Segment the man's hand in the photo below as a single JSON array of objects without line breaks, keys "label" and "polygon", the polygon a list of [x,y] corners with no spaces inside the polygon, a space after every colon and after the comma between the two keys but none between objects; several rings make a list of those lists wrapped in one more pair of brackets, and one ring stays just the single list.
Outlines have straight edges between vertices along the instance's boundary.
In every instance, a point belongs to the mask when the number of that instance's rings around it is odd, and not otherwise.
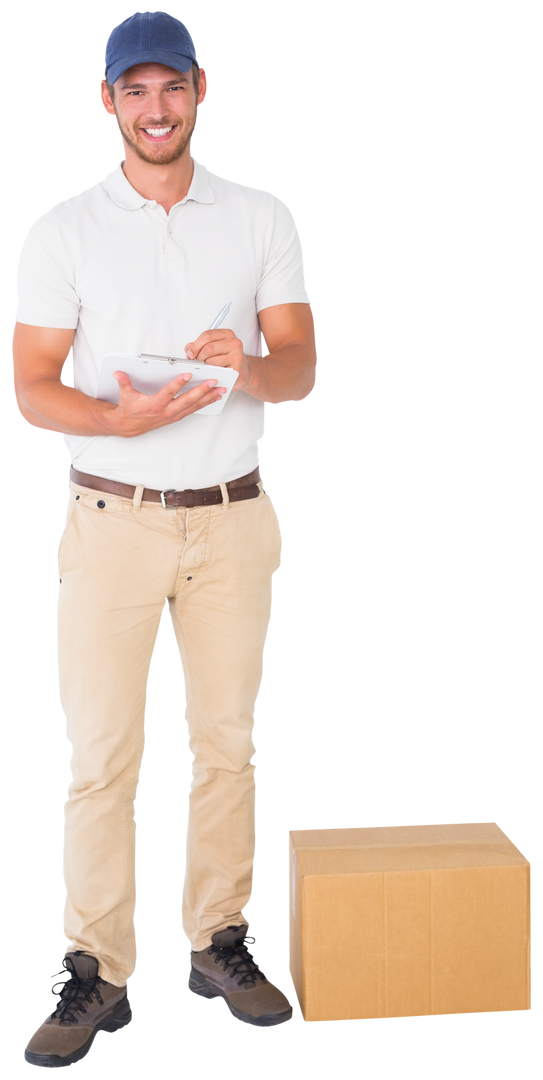
[{"label": "man's hand", "polygon": [[208,362],[216,366],[232,368],[238,372],[238,378],[232,390],[248,390],[251,379],[249,360],[243,349],[243,344],[230,329],[214,329],[205,331],[193,342],[189,342],[185,347],[185,352],[188,359]]},{"label": "man's hand", "polygon": [[139,392],[134,388],[128,375],[121,371],[115,371],[114,376],[119,385],[119,402],[115,410],[107,414],[106,421],[111,433],[130,438],[156,428],[174,423],[214,402],[218,401],[226,391],[226,387],[218,387],[216,379],[208,379],[193,389],[180,394],[192,376],[186,373],[177,377],[155,394],[147,395]]}]

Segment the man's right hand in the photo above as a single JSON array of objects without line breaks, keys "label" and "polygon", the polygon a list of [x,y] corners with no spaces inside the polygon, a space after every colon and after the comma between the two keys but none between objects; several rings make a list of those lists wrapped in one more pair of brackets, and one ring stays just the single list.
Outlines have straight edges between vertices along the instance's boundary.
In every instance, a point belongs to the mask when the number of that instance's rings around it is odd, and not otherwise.
[{"label": "man's right hand", "polygon": [[112,427],[111,433],[130,438],[156,428],[174,423],[214,402],[220,400],[227,388],[217,386],[217,380],[210,379],[183,393],[179,394],[192,377],[189,373],[178,376],[159,391],[152,395],[143,394],[134,388],[128,375],[121,371],[116,371],[113,376],[119,384],[119,402],[114,411],[106,414],[108,426]]}]

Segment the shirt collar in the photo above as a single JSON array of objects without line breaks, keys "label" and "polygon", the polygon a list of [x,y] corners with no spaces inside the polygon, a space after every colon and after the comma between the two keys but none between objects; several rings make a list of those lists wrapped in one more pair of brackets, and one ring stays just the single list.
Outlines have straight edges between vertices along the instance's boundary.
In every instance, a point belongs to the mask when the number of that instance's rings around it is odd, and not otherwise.
[{"label": "shirt collar", "polygon": [[[148,200],[141,196],[130,183],[124,174],[121,163],[112,173],[107,176],[104,182],[107,191],[114,203],[119,207],[130,210],[138,209],[148,204],[154,206],[154,200]],[[211,204],[215,202],[215,197],[209,181],[208,170],[193,159],[194,169],[192,180],[188,193],[178,206],[192,200],[200,203]]]}]

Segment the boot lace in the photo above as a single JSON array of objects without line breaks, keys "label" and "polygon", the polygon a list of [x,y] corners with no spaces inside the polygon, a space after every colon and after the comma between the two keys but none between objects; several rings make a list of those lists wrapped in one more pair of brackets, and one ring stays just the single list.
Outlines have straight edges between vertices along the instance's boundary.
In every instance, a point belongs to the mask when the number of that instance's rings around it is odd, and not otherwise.
[{"label": "boot lace", "polygon": [[222,963],[225,971],[230,969],[229,974],[231,978],[236,978],[240,986],[256,985],[257,980],[266,981],[265,977],[249,952],[245,943],[253,944],[255,937],[246,936],[235,940],[233,944],[225,947],[216,946],[212,944],[207,950],[208,954],[215,956],[215,963]]},{"label": "boot lace", "polygon": [[[85,979],[78,976],[74,968],[67,963],[68,956],[63,959],[63,970],[57,974],[62,975],[66,970],[70,975],[70,979],[53,984],[52,993],[61,998],[51,1017],[66,1023],[78,1023],[81,1015],[87,1012],[86,1003],[91,1004],[94,997],[100,1004],[104,1004],[99,987],[106,982],[98,976]],[[56,985],[61,985],[61,991],[56,990]]]}]

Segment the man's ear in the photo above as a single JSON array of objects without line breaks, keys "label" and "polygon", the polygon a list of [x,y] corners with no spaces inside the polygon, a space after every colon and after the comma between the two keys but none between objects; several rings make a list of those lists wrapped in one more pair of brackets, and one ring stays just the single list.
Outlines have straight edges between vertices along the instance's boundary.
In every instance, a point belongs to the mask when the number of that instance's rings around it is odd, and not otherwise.
[{"label": "man's ear", "polygon": [[[113,116],[111,99],[108,93],[105,79],[102,76],[98,81],[98,99],[101,106],[106,114],[107,117]],[[106,94],[107,96],[107,103],[106,100]]]},{"label": "man's ear", "polygon": [[198,105],[202,103],[206,95],[207,89],[207,84],[206,75],[204,69],[199,69],[199,90],[197,98],[197,103]]}]

